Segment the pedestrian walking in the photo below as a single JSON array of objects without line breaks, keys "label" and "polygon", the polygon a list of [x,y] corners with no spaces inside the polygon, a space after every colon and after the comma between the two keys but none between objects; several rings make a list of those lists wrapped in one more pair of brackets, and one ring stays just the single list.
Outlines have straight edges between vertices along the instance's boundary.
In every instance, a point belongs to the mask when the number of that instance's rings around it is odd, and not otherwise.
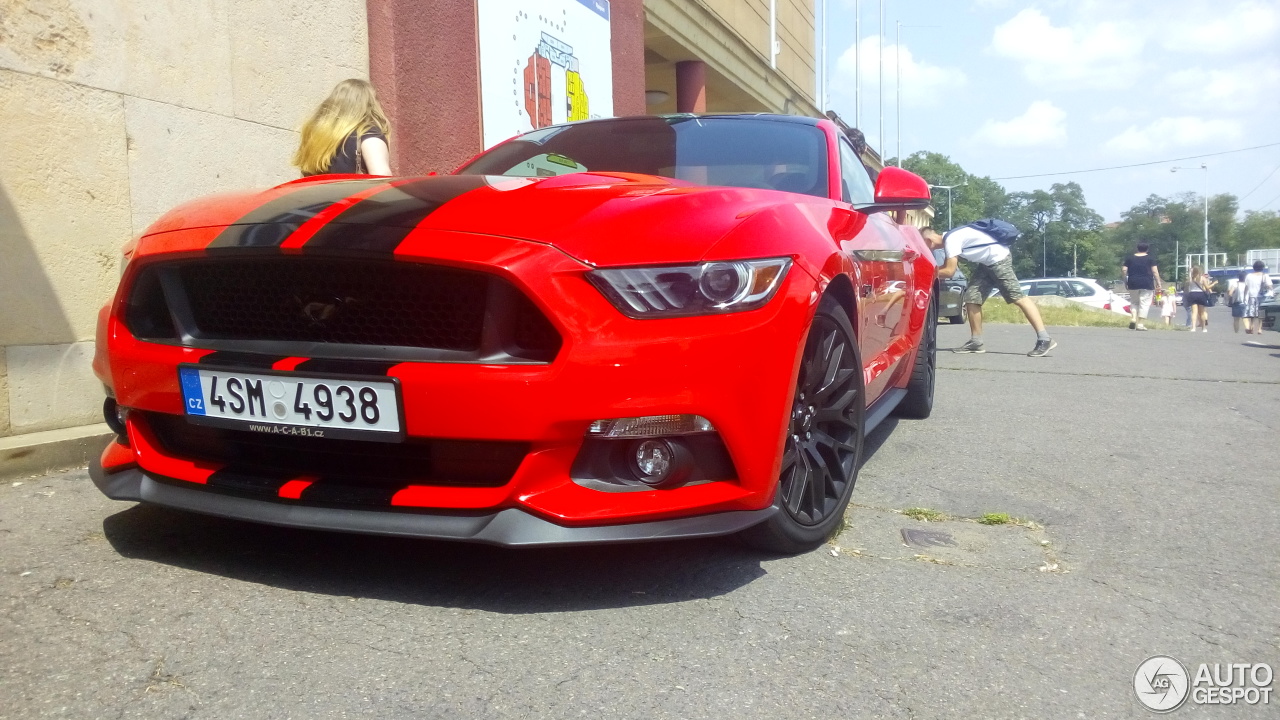
[{"label": "pedestrian walking", "polygon": [[1175,286],[1169,285],[1163,295],[1161,302],[1161,316],[1163,321],[1166,326],[1171,327],[1176,311],[1176,290]]},{"label": "pedestrian walking", "polygon": [[1260,306],[1264,293],[1275,288],[1266,271],[1266,267],[1262,260],[1258,260],[1253,263],[1253,272],[1248,273],[1243,280],[1244,288],[1243,315],[1247,334],[1262,334],[1262,320]]},{"label": "pedestrian walking", "polygon": [[1207,333],[1207,315],[1208,297],[1211,287],[1208,277],[1199,266],[1192,266],[1190,276],[1186,283],[1183,295],[1183,304],[1191,310],[1192,332],[1201,329]]},{"label": "pedestrian walking", "polygon": [[1161,284],[1158,267],[1155,263],[1155,258],[1148,254],[1149,244],[1141,241],[1136,247],[1136,252],[1125,259],[1122,269],[1126,279],[1126,286],[1130,293],[1131,316],[1130,329],[1146,331],[1145,322],[1151,304],[1153,293]]},{"label": "pedestrian walking", "polygon": [[292,162],[306,176],[321,174],[360,174],[390,176],[389,143],[390,125],[369,82],[361,79],[348,79],[340,82],[305,122],[301,130],[300,144]]},{"label": "pedestrian walking", "polygon": [[1227,297],[1233,320],[1233,333],[1239,333],[1244,317],[1245,293],[1245,281],[1248,271],[1240,271],[1237,277],[1229,281]]},{"label": "pedestrian walking", "polygon": [[982,305],[993,289],[998,289],[1006,303],[1017,305],[1037,334],[1036,344],[1027,356],[1043,357],[1058,344],[1047,333],[1035,302],[1023,294],[1012,265],[1011,250],[991,235],[969,225],[953,229],[943,235],[931,229],[924,230],[922,235],[934,250],[944,249],[946,258],[944,264],[936,271],[939,278],[950,278],[957,272],[959,259],[963,258],[974,265],[963,298],[971,328],[971,339],[955,351],[959,353],[984,353],[985,349],[982,337]]}]

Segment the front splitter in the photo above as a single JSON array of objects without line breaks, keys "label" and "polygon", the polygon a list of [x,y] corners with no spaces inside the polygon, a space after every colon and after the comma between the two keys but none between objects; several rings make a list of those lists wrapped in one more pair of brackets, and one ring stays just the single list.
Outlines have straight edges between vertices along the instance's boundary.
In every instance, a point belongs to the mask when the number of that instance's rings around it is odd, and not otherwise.
[{"label": "front splitter", "polygon": [[158,480],[136,466],[108,474],[96,459],[88,468],[95,485],[110,499],[140,502],[214,516],[287,527],[390,536],[472,542],[513,547],[535,547],[642,542],[724,536],[764,522],[780,509],[775,504],[760,510],[727,512],[649,522],[581,527],[562,526],[513,507],[489,514],[439,514],[399,509],[385,511],[296,505],[231,496]]}]

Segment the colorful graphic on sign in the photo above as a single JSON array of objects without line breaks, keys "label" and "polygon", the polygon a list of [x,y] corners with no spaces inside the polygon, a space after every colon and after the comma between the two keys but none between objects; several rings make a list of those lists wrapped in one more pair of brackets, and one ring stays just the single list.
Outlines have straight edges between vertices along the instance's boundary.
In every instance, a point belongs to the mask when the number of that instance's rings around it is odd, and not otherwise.
[{"label": "colorful graphic on sign", "polygon": [[612,62],[608,0],[478,0],[483,140],[486,149],[514,135],[553,124],[612,115]]}]

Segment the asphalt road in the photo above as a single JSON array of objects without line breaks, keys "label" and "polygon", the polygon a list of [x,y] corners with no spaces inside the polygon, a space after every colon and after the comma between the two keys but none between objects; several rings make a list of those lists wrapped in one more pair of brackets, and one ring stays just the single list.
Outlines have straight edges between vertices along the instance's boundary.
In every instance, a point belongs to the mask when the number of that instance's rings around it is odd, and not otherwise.
[{"label": "asphalt road", "polygon": [[[1210,334],[1054,328],[1060,347],[1045,359],[1026,358],[1035,338],[1027,326],[989,326],[986,355],[943,354],[934,418],[888,423],[875,433],[844,532],[832,545],[800,557],[766,557],[721,541],[517,552],[481,547],[297,532],[106,501],[80,471],[0,487],[0,717],[141,718],[1071,718],[1148,717],[1131,689],[1137,664],[1153,654],[1173,655],[1194,671],[1198,663],[1266,662],[1280,669],[1280,452],[1280,332],[1259,337],[1273,347],[1247,347],[1217,312]],[[964,519],[925,524],[892,511],[929,507],[962,519],[1002,511],[1038,525],[988,527]],[[1174,716],[1239,718],[1278,717],[1273,706],[1184,706]],[[903,529],[945,531],[956,546],[907,547]],[[952,348],[967,339],[965,327],[940,327],[940,344]]]}]

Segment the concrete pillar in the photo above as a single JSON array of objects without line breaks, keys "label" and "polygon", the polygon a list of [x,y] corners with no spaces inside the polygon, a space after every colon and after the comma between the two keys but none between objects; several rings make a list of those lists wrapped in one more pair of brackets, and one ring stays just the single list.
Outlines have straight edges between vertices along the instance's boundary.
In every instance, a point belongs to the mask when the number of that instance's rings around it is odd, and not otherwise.
[{"label": "concrete pillar", "polygon": [[684,113],[697,113],[706,112],[706,67],[703,61],[681,61],[676,64],[676,76],[677,112]]}]

